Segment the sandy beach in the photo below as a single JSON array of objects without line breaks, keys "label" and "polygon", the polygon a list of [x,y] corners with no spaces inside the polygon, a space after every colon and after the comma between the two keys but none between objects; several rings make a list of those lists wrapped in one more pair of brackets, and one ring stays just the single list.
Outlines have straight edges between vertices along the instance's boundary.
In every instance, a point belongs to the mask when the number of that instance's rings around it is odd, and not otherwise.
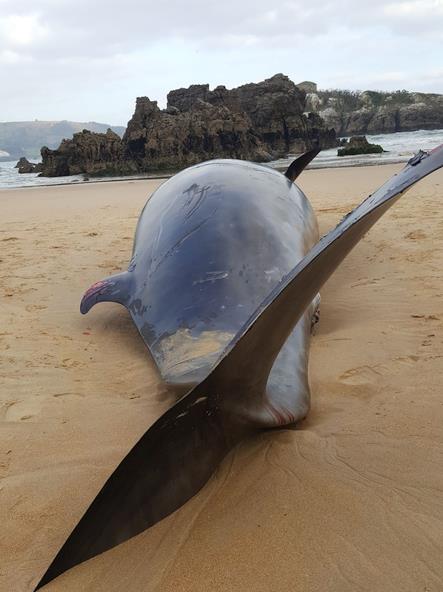
[{"label": "sandy beach", "polygon": [[[443,171],[436,172],[410,190],[379,222],[349,256],[322,291],[321,320],[311,348],[312,411],[297,430],[269,431],[241,444],[226,459],[203,490],[178,511],[139,536],[67,572],[44,589],[50,592],[247,592],[442,592],[443,582]],[[79,314],[80,297],[93,282],[126,268],[131,252],[135,226],[144,201],[161,182],[145,180],[8,190],[0,191],[0,591],[25,592],[32,590],[78,520],[120,460],[171,401],[125,308],[103,303],[84,317]],[[299,182],[313,203],[323,234],[402,166],[381,166],[305,171]]]}]

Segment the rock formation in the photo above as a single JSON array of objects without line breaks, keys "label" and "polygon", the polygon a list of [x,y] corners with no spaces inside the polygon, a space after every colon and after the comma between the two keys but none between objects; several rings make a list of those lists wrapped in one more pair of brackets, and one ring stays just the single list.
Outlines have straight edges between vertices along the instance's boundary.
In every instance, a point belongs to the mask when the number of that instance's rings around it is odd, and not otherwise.
[{"label": "rock formation", "polygon": [[339,136],[362,134],[390,133],[401,131],[413,131],[421,129],[443,129],[443,95],[397,91],[391,93],[370,91],[359,92],[334,90],[326,91],[310,92],[307,96],[307,109],[321,116],[327,127],[333,127]]},{"label": "rock formation", "polygon": [[317,91],[317,85],[315,82],[309,81],[305,81],[298,83],[296,86],[307,93],[316,93]]},{"label": "rock formation", "polygon": [[179,169],[212,158],[234,158],[258,161],[266,161],[302,151],[318,143],[323,147],[331,147],[337,145],[334,129],[328,129],[321,117],[315,113],[306,114],[306,94],[284,75],[280,74],[257,84],[246,84],[230,91],[221,85],[211,91],[208,85],[193,85],[186,89],[173,90],[167,95],[167,109],[160,110],[156,101],[151,101],[146,97],[138,97],[134,114],[129,123],[122,139],[109,130],[105,135],[85,131],[75,134],[71,140],[64,140],[56,151],[42,148],[43,166],[43,176],[54,176],[84,173],[92,175],[125,174]]},{"label": "rock formation", "polygon": [[82,173],[97,174],[120,174],[136,172],[136,169],[131,169],[129,163],[125,163],[122,158],[123,150],[122,139],[114,132],[109,127],[106,133],[96,133],[84,130],[73,135],[72,139],[62,141],[58,149],[52,150],[45,146],[41,148],[42,162],[42,176],[58,176],[73,175]]},{"label": "rock formation", "polygon": [[286,75],[278,74],[260,83],[250,83],[231,90],[219,85],[213,91],[209,91],[209,85],[194,85],[188,88],[172,91],[167,95],[168,107],[175,107],[182,111],[190,111],[199,99],[216,106],[226,106],[231,112],[240,114],[249,120],[253,130],[260,138],[272,158],[283,157],[290,153],[296,153],[311,147],[314,143],[319,142],[322,147],[335,147],[335,134],[333,130],[326,127],[320,117],[316,114],[304,115],[306,100],[306,93],[295,85]]},{"label": "rock formation", "polygon": [[41,172],[42,168],[41,163],[33,163],[29,161],[26,157],[21,157],[15,166],[15,168],[18,168],[18,173],[23,174],[36,173]]},{"label": "rock formation", "polygon": [[192,107],[185,110],[169,104],[165,111],[161,111],[155,103],[145,97],[137,99],[135,113],[129,123],[123,139],[125,161],[133,163],[138,171],[143,171],[181,168],[205,160],[220,157],[228,157],[260,161],[269,160],[270,156],[260,138],[253,129],[249,120],[243,113],[232,111],[222,104],[214,105],[198,97],[193,100]]},{"label": "rock formation", "polygon": [[363,154],[376,154],[384,152],[382,146],[368,142],[366,136],[353,136],[347,141],[341,142],[340,145],[344,147],[338,148],[337,154],[339,157],[343,156]]}]

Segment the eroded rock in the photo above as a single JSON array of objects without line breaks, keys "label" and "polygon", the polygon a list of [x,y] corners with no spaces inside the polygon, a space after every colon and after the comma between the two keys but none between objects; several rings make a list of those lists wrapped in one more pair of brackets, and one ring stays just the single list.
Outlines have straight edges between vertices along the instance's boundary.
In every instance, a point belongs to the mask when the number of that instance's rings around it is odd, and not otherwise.
[{"label": "eroded rock", "polygon": [[377,144],[373,144],[368,142],[366,136],[353,136],[346,142],[341,142],[342,147],[338,149],[337,154],[339,156],[343,156],[363,154],[375,154],[384,152],[383,147]]},{"label": "eroded rock", "polygon": [[306,113],[306,93],[295,85],[286,75],[278,74],[263,82],[247,84],[231,90],[221,85],[211,91],[208,85],[197,85],[171,91],[167,97],[167,109],[161,110],[155,102],[144,96],[137,99],[135,111],[121,140],[110,130],[105,134],[93,134],[85,130],[62,142],[57,151],[42,147],[43,175],[50,176],[69,175],[81,173],[95,175],[153,172],[168,169],[174,170],[213,158],[233,158],[257,161],[266,161],[308,149],[318,143],[323,147],[336,146],[335,131],[327,127],[321,117],[315,113]]},{"label": "eroded rock", "polygon": [[21,157],[15,166],[15,168],[18,168],[18,173],[23,174],[36,173],[42,170],[42,163],[33,163],[29,161],[26,157]]}]

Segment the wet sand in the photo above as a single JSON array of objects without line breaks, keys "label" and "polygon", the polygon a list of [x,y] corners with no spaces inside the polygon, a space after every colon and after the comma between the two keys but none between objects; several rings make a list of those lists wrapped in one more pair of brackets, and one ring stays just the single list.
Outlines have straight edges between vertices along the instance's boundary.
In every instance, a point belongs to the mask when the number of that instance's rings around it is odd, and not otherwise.
[{"label": "wet sand", "polygon": [[[424,180],[397,203],[354,250],[322,291],[321,321],[311,347],[312,412],[297,429],[265,432],[235,448],[205,488],[180,510],[132,540],[66,573],[45,588],[49,592],[140,592],[270,592],[441,592],[443,585],[443,175],[441,171]],[[119,460],[171,402],[125,309],[113,304],[101,304],[84,317],[77,311],[82,293],[92,282],[125,268],[130,257],[134,228],[145,198],[161,181],[126,181],[122,182],[0,191],[0,591],[30,591]],[[322,233],[402,166],[390,166],[306,171],[299,180],[317,211]]]}]

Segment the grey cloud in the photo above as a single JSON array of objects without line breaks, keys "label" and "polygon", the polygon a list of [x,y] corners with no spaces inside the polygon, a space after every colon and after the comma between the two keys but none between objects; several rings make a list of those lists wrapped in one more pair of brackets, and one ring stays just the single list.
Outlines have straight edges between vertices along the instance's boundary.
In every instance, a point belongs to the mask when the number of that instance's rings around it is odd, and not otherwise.
[{"label": "grey cloud", "polygon": [[[440,68],[443,0],[373,0],[369,3],[341,0],[282,1],[274,5],[268,0],[198,0],[161,2],[130,0],[20,0],[0,0],[0,116],[9,119],[31,117],[60,117],[86,119],[106,119],[112,123],[124,123],[130,115],[135,95],[147,94],[163,103],[167,90],[197,82],[231,86],[264,78],[282,70],[296,81],[305,78],[315,79],[321,86],[368,87],[375,84],[382,88],[402,87],[443,90]],[[398,74],[389,78],[389,72]]]},{"label": "grey cloud", "polygon": [[[353,0],[338,0],[334,2],[323,2],[318,0],[282,2],[275,6],[264,0],[222,1],[206,0],[154,2],[103,0],[64,0],[42,0],[38,3],[24,0],[20,4],[9,1],[2,3],[0,22],[11,15],[27,16],[35,14],[38,24],[48,34],[36,36],[34,43],[12,48],[6,38],[0,44],[5,49],[12,49],[22,55],[32,51],[34,56],[44,58],[116,55],[151,45],[169,38],[186,40],[198,47],[231,47],[269,43],[286,46],[301,38],[324,36],[338,28],[351,31],[356,27],[366,28],[381,27],[410,35],[412,27],[416,26],[418,35],[442,29],[443,13],[440,0],[416,0],[412,2],[373,0],[369,3],[357,3]],[[404,8],[410,5],[416,6],[415,10]]]}]

